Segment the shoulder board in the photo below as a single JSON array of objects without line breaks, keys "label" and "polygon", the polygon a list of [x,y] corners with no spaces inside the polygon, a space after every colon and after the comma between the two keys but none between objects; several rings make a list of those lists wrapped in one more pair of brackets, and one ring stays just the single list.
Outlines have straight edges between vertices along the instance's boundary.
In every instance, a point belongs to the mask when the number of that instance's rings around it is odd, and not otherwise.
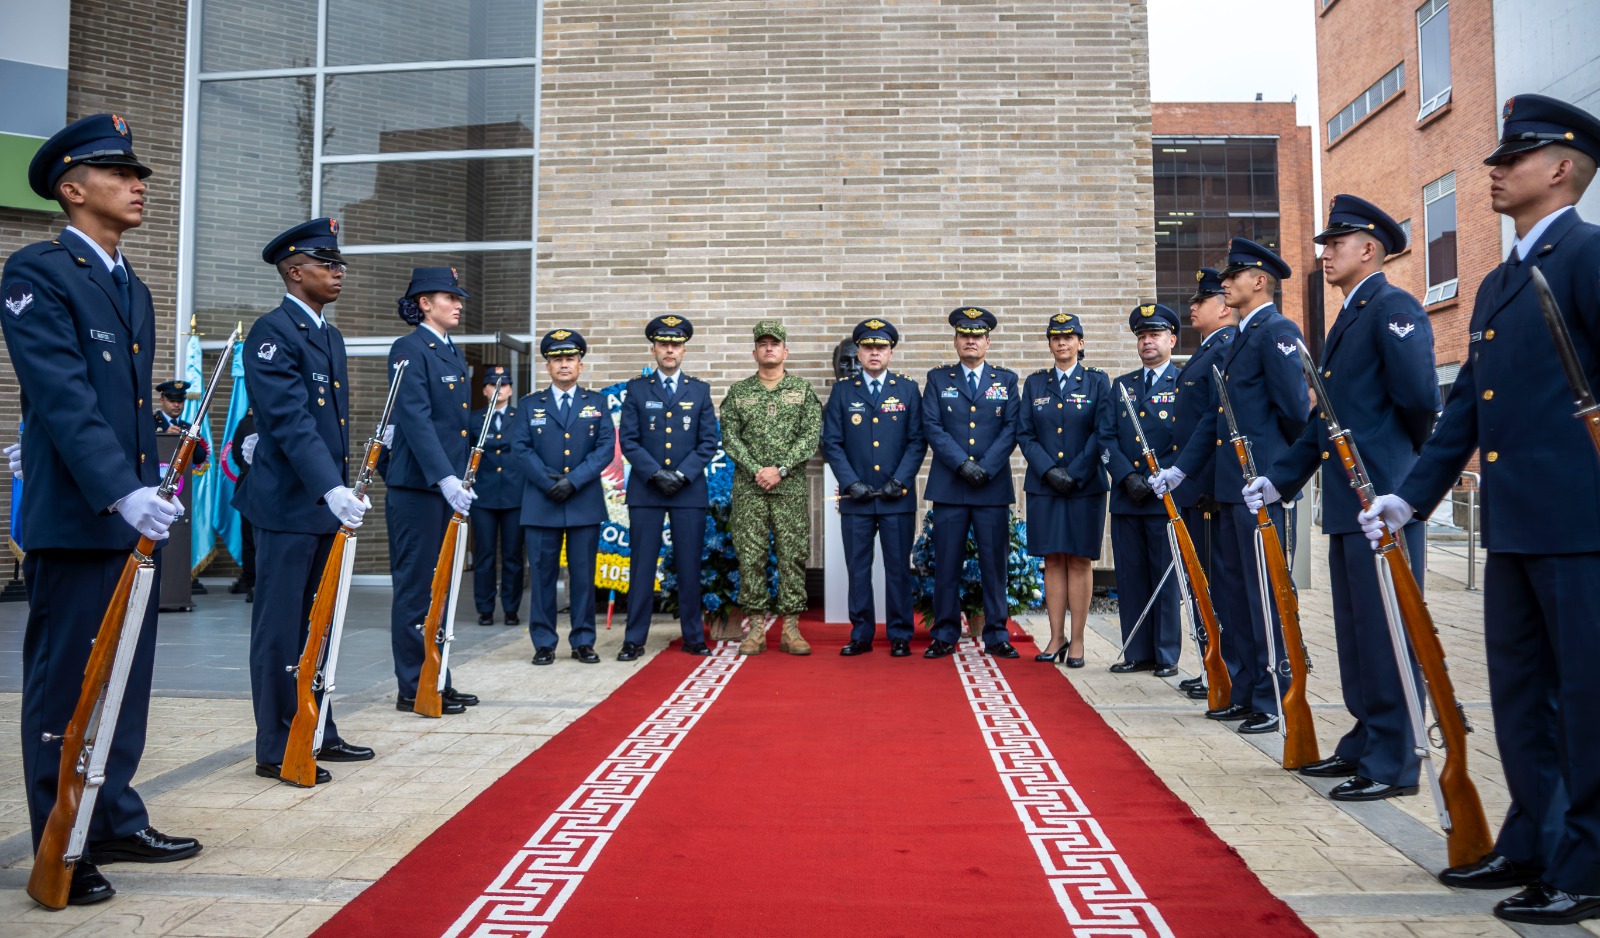
[{"label": "shoulder board", "polygon": [[1085,369],[1089,372],[1105,374],[1104,370],[1095,366],[1085,365]]}]

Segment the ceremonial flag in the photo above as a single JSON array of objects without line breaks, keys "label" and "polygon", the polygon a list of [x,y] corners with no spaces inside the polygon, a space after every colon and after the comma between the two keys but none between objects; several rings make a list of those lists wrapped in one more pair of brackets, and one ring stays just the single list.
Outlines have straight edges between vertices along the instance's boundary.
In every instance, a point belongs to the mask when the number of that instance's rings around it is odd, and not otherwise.
[{"label": "ceremonial flag", "polygon": [[[208,565],[215,549],[216,533],[214,522],[218,473],[211,472],[209,461],[206,466],[193,469],[191,473],[194,485],[190,508],[192,523],[192,571],[196,575]],[[196,424],[206,379],[203,368],[200,336],[192,319],[187,350],[185,375],[188,385],[185,405],[180,419],[192,425]],[[216,458],[208,420],[198,420],[199,435],[212,459]]]},{"label": "ceremonial flag", "polygon": [[243,338],[235,344],[231,367],[232,384],[229,407],[225,425],[223,449],[216,457],[217,467],[220,471],[215,480],[214,526],[216,533],[236,563],[243,563],[242,527],[240,514],[232,505],[240,469],[244,464],[242,456],[231,448],[239,424],[250,409],[243,360]]}]

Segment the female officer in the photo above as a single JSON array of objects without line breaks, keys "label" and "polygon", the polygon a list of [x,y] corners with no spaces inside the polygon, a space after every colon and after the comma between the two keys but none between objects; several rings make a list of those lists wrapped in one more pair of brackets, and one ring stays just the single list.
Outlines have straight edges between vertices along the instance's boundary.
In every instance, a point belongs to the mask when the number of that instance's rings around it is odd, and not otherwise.
[{"label": "female officer", "polygon": [[[1103,536],[1109,487],[1102,456],[1107,441],[1115,437],[1115,419],[1109,378],[1102,370],[1081,364],[1084,341],[1081,321],[1073,314],[1059,313],[1049,319],[1045,332],[1055,364],[1026,378],[1017,437],[1026,461],[1027,547],[1030,554],[1044,558],[1044,589],[1051,631],[1050,643],[1035,660],[1083,667],[1084,632],[1092,591],[1092,562],[1099,556]],[[1066,609],[1073,613],[1070,644],[1063,635]]]}]

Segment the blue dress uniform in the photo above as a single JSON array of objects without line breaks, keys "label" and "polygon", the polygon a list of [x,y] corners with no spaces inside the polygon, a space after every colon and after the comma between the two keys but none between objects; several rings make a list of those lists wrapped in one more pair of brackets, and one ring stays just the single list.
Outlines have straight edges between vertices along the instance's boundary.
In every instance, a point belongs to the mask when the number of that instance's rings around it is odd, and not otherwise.
[{"label": "blue dress uniform", "polygon": [[[1202,417],[1175,465],[1186,477],[1197,475],[1209,464],[1220,507],[1215,582],[1244,585],[1244,589],[1218,589],[1219,615],[1226,624],[1223,653],[1230,670],[1233,708],[1243,708],[1229,716],[1243,718],[1253,714],[1280,715],[1281,706],[1268,665],[1269,655],[1284,668],[1281,629],[1270,588],[1258,579],[1254,542],[1257,517],[1243,505],[1243,473],[1234,454],[1216,393],[1212,393],[1212,408]],[[1299,329],[1269,302],[1246,315],[1237,337],[1222,350],[1220,365],[1241,433],[1251,441],[1257,470],[1275,464],[1302,432],[1309,416],[1309,398],[1295,343],[1303,337]],[[1224,279],[1243,269],[1259,268],[1284,280],[1292,269],[1269,250],[1246,239],[1232,239]],[[1267,506],[1268,515],[1281,531],[1285,520],[1281,503]],[[1262,599],[1264,589],[1271,619],[1263,622]]]},{"label": "blue dress uniform", "polygon": [[[296,677],[290,669],[298,661],[308,636],[310,609],[339,524],[323,497],[334,488],[348,484],[350,450],[348,441],[349,393],[344,339],[336,327],[288,294],[276,308],[254,321],[242,347],[243,365],[258,436],[249,474],[242,476],[231,503],[253,526],[257,551],[256,573],[259,595],[251,608],[250,672],[256,731],[256,763],[261,766],[281,765],[297,703]],[[263,262],[274,264],[301,253],[331,264],[341,262],[335,221],[323,217],[298,225],[273,239],[262,251]],[[324,734],[324,751],[342,741],[330,707]]]},{"label": "blue dress uniform", "polygon": [[[190,387],[189,382],[184,380],[169,380],[156,386],[156,392],[168,401],[182,401]],[[191,425],[183,419],[170,417],[162,410],[158,409],[153,412],[157,432],[184,432]],[[204,438],[195,443],[192,465],[198,474],[203,472],[209,461],[209,450]]]},{"label": "blue dress uniform", "polygon": [[[935,567],[947,571],[959,570],[965,561],[966,537],[970,528],[976,542],[985,615],[983,642],[986,648],[1008,645],[1007,558],[1009,554],[1009,507],[1014,500],[1009,459],[1015,447],[1020,412],[1019,383],[1014,372],[983,362],[980,374],[969,374],[960,362],[928,371],[923,391],[922,410],[924,434],[934,457],[924,495],[933,505]],[[953,645],[961,631],[960,576],[935,576],[933,640]],[[986,334],[995,328],[996,316],[980,307],[963,307],[953,311],[948,319],[959,333]],[[949,652],[941,646],[930,646],[929,653],[936,657]],[[979,472],[961,468],[970,462]]]},{"label": "blue dress uniform", "polygon": [[[1485,638],[1496,736],[1511,802],[1494,850],[1558,891],[1600,897],[1600,766],[1593,740],[1600,704],[1592,684],[1600,666],[1600,468],[1591,439],[1573,415],[1573,397],[1560,368],[1531,283],[1531,268],[1542,270],[1560,307],[1591,387],[1600,387],[1600,294],[1595,273],[1600,267],[1600,230],[1569,207],[1524,233],[1511,258],[1488,276],[1478,290],[1470,324],[1469,352],[1433,435],[1396,494],[1424,515],[1450,490],[1474,449],[1480,453],[1483,537],[1488,553],[1485,587]],[[1600,155],[1600,121],[1575,107],[1539,95],[1518,95],[1506,103],[1502,143],[1486,163],[1558,140],[1594,158]]]},{"label": "blue dress uniform", "polygon": [[[1329,537],[1330,580],[1343,697],[1355,724],[1341,739],[1329,764],[1305,774],[1351,774],[1383,786],[1402,787],[1417,785],[1419,766],[1371,548],[1356,518],[1362,506],[1327,436],[1327,422],[1314,416],[1296,443],[1275,465],[1259,467],[1278,491],[1298,491],[1321,466],[1322,528]],[[1431,429],[1439,404],[1431,325],[1419,302],[1377,272],[1360,282],[1347,298],[1324,344],[1319,372],[1335,413],[1352,433],[1377,492],[1390,491],[1409,471]],[[1387,256],[1406,248],[1405,235],[1392,218],[1367,201],[1341,193],[1331,203],[1327,228],[1315,237],[1317,242],[1358,232],[1375,238]],[[1405,528],[1404,538],[1413,571],[1422,578],[1425,551],[1423,522],[1419,518]],[[1425,685],[1413,674],[1419,694]]]},{"label": "blue dress uniform", "polygon": [[[22,648],[23,680],[20,719],[24,782],[35,849],[56,798],[61,750],[59,741],[42,742],[42,733],[62,734],[76,707],[91,647],[121,571],[140,534],[111,507],[133,491],[160,483],[154,428],[147,407],[156,347],[152,295],[119,251],[114,259],[70,226],[54,240],[27,245],[9,256],[0,281],[5,311],[0,320],[21,390],[25,492],[20,505],[29,607]],[[146,740],[160,574],[155,576],[88,839],[93,844],[136,834],[150,826],[145,805],[131,786]],[[121,165],[145,179],[150,172],[133,157],[130,133],[122,119],[102,113],[75,122],[44,143],[29,169],[29,185],[42,198],[51,198],[65,166],[63,159],[104,151],[91,165]]]},{"label": "blue dress uniform", "polygon": [[[841,531],[849,580],[848,601],[852,642],[871,646],[877,622],[872,585],[875,536],[881,544],[884,556],[886,633],[897,654],[904,654],[914,630],[909,559],[914,542],[917,500],[915,492],[916,477],[926,454],[920,392],[912,378],[888,371],[879,376],[877,395],[872,394],[872,379],[864,373],[834,386],[823,412],[822,451],[840,487]],[[898,345],[898,331],[891,323],[871,318],[856,325],[851,339],[858,345]],[[844,497],[858,484],[857,497]]]},{"label": "blue dress uniform", "polygon": [[[575,658],[594,663],[595,619],[594,573],[601,525],[608,518],[600,475],[615,457],[615,433],[605,395],[574,384],[567,407],[560,407],[560,393],[553,385],[522,397],[511,452],[524,477],[522,522],[533,573],[530,630],[538,664],[548,664],[558,640],[556,625],[556,582],[564,538],[569,572],[569,642]],[[557,355],[582,355],[588,346],[580,334],[567,330],[554,330],[541,340],[541,354],[548,358]]]},{"label": "blue dress uniform", "polygon": [[[518,412],[509,403],[493,419],[481,458],[474,488],[476,496],[470,514],[473,541],[474,597],[481,625],[491,624],[495,606],[497,579],[496,552],[499,556],[498,574],[500,601],[507,625],[516,625],[524,586],[524,553],[520,517],[523,481],[511,456],[511,437]],[[492,365],[485,368],[485,387],[490,388],[498,377],[509,385],[511,377],[503,365]],[[489,410],[485,408],[471,414],[470,428],[481,428]]]},{"label": "blue dress uniform", "polygon": [[[1145,480],[1149,470],[1143,456],[1143,446],[1121,401],[1120,391],[1114,388],[1110,396],[1116,403],[1116,441],[1107,450],[1112,485],[1110,510],[1120,619],[1126,651],[1121,672],[1152,666],[1163,675],[1170,674],[1181,656],[1182,634],[1177,573],[1166,575],[1173,559],[1168,538],[1168,521],[1162,500],[1151,493]],[[1117,378],[1115,384],[1125,389],[1136,404],[1146,440],[1160,463],[1170,464],[1180,449],[1173,440],[1177,409],[1178,368],[1168,360],[1146,385],[1148,370],[1142,367]],[[1169,307],[1156,303],[1139,305],[1130,316],[1130,329],[1135,335],[1148,330],[1179,330],[1179,318]],[[1132,632],[1162,577],[1162,590],[1137,633]]]},{"label": "blue dress uniform", "polygon": [[[629,509],[630,577],[625,646],[619,660],[634,660],[642,653],[651,622],[655,577],[665,524],[670,519],[678,586],[679,618],[683,651],[707,656],[701,599],[701,564],[709,504],[706,470],[716,455],[721,437],[709,384],[678,371],[669,394],[659,372],[628,381],[617,432],[622,454],[632,469],[625,497]],[[645,328],[650,342],[688,343],[694,333],[693,323],[683,317],[669,315],[654,317]]]},{"label": "blue dress uniform", "polygon": [[[421,627],[430,608],[431,584],[447,525],[455,510],[441,492],[440,482],[464,476],[474,440],[470,409],[471,379],[464,353],[447,338],[422,322],[418,307],[402,302],[402,317],[416,326],[415,332],[394,341],[388,360],[391,371],[400,360],[410,361],[397,393],[393,417],[394,435],[387,461],[380,466],[388,489],[385,509],[392,576],[391,641],[399,698],[414,699],[424,655]],[[416,268],[406,291],[407,301],[424,294],[443,292],[468,297],[452,268]],[[445,703],[460,695],[455,691],[447,673]]]}]

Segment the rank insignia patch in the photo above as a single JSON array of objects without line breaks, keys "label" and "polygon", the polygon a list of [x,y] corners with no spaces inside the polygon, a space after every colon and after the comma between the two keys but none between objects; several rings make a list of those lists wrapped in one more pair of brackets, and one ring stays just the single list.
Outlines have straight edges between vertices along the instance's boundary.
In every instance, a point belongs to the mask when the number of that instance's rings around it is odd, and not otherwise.
[{"label": "rank insignia patch", "polygon": [[19,280],[14,282],[5,290],[4,303],[7,312],[14,318],[19,318],[35,303],[35,291],[30,282]]}]

